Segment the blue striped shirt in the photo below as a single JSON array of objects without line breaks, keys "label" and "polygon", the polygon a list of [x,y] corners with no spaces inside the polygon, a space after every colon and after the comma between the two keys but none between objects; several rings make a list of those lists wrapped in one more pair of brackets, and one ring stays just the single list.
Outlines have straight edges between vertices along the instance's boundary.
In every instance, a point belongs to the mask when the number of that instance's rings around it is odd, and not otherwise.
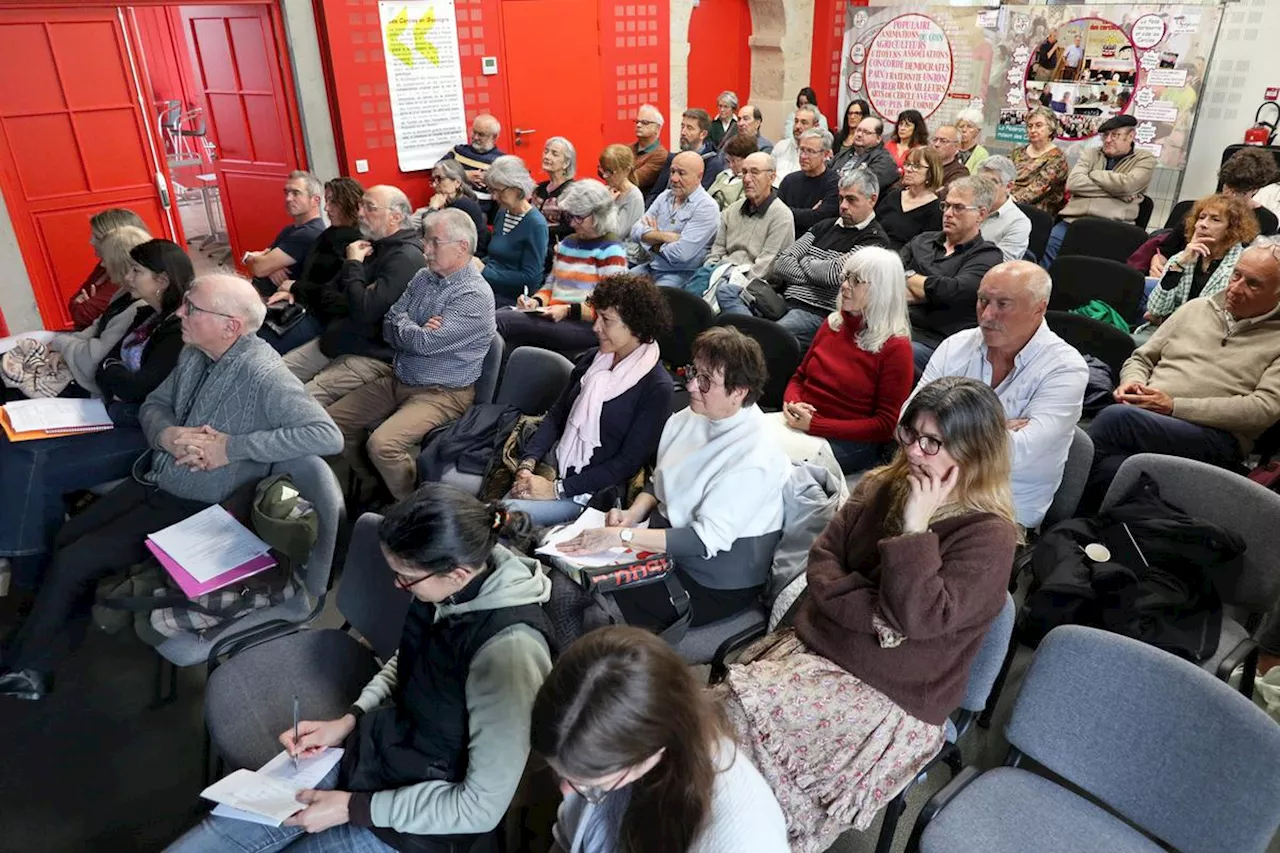
[{"label": "blue striped shirt", "polygon": [[[393,366],[396,377],[406,385],[463,388],[473,385],[478,378],[495,330],[493,292],[486,280],[469,265],[444,278],[426,268],[419,271],[384,317],[384,336],[394,350]],[[442,317],[439,329],[426,329],[425,324],[433,316]]]}]

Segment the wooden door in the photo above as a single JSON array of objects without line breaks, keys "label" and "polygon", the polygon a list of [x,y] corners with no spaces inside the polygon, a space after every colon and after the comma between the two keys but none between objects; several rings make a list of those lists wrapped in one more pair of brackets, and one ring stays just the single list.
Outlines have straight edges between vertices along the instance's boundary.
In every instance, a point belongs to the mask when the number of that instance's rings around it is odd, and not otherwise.
[{"label": "wooden door", "polygon": [[748,0],[700,0],[693,9],[689,26],[688,88],[687,107],[704,109],[714,118],[717,112],[717,96],[721,91],[730,90],[737,93],[740,104],[750,103],[751,51],[749,42],[753,29]]},{"label": "wooden door", "polygon": [[[601,88],[599,14],[595,0],[506,0],[501,6],[505,66],[510,122],[503,135],[510,134],[510,146],[503,149],[522,157],[537,179],[547,178],[540,165],[544,144],[551,136],[564,136],[577,148],[578,176],[593,176],[600,151],[604,148],[601,101],[597,94]],[[583,95],[565,100],[566,87]]]},{"label": "wooden door", "polygon": [[170,204],[161,147],[122,13],[114,6],[0,11],[0,81],[0,143],[0,188],[9,211],[43,321],[49,330],[72,327],[67,303],[96,262],[89,244],[89,218],[104,207],[127,207],[138,213],[156,236],[181,240]]},{"label": "wooden door", "polygon": [[291,82],[274,7],[265,4],[240,6],[183,6],[180,11],[211,138],[217,141],[218,151],[214,164],[233,257],[238,258],[246,251],[266,248],[289,220],[283,206],[283,185],[290,171],[306,167]]}]

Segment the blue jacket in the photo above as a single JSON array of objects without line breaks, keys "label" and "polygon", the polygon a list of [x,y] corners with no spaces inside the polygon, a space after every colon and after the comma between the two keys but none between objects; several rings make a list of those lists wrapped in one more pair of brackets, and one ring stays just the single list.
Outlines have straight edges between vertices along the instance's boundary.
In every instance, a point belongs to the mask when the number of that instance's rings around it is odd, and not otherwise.
[{"label": "blue jacket", "polygon": [[542,287],[544,267],[549,240],[549,230],[546,220],[536,208],[531,208],[510,233],[504,235],[502,227],[507,213],[500,210],[494,220],[493,234],[490,240],[483,275],[498,297],[504,297],[508,305],[528,287],[530,295]]}]

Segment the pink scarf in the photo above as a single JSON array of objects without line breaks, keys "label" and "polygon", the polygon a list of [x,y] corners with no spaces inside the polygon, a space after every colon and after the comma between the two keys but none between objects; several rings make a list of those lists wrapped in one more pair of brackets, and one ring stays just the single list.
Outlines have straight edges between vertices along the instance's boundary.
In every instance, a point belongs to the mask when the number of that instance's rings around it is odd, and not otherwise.
[{"label": "pink scarf", "polygon": [[656,342],[643,343],[614,367],[615,354],[598,352],[580,382],[581,389],[570,411],[557,451],[559,475],[564,478],[570,470],[582,471],[590,461],[595,451],[600,445],[600,420],[603,404],[619,396],[637,384],[659,361],[659,348]]}]

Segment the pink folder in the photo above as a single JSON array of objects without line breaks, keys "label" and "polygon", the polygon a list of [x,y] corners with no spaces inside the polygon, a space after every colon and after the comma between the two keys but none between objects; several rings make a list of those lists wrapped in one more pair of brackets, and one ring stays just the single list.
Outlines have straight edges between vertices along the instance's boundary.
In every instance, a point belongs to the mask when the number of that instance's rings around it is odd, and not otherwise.
[{"label": "pink folder", "polygon": [[266,570],[277,565],[277,561],[268,553],[262,555],[201,583],[190,574],[161,548],[148,538],[145,545],[186,595],[193,599],[201,595],[218,590],[235,582]]}]

